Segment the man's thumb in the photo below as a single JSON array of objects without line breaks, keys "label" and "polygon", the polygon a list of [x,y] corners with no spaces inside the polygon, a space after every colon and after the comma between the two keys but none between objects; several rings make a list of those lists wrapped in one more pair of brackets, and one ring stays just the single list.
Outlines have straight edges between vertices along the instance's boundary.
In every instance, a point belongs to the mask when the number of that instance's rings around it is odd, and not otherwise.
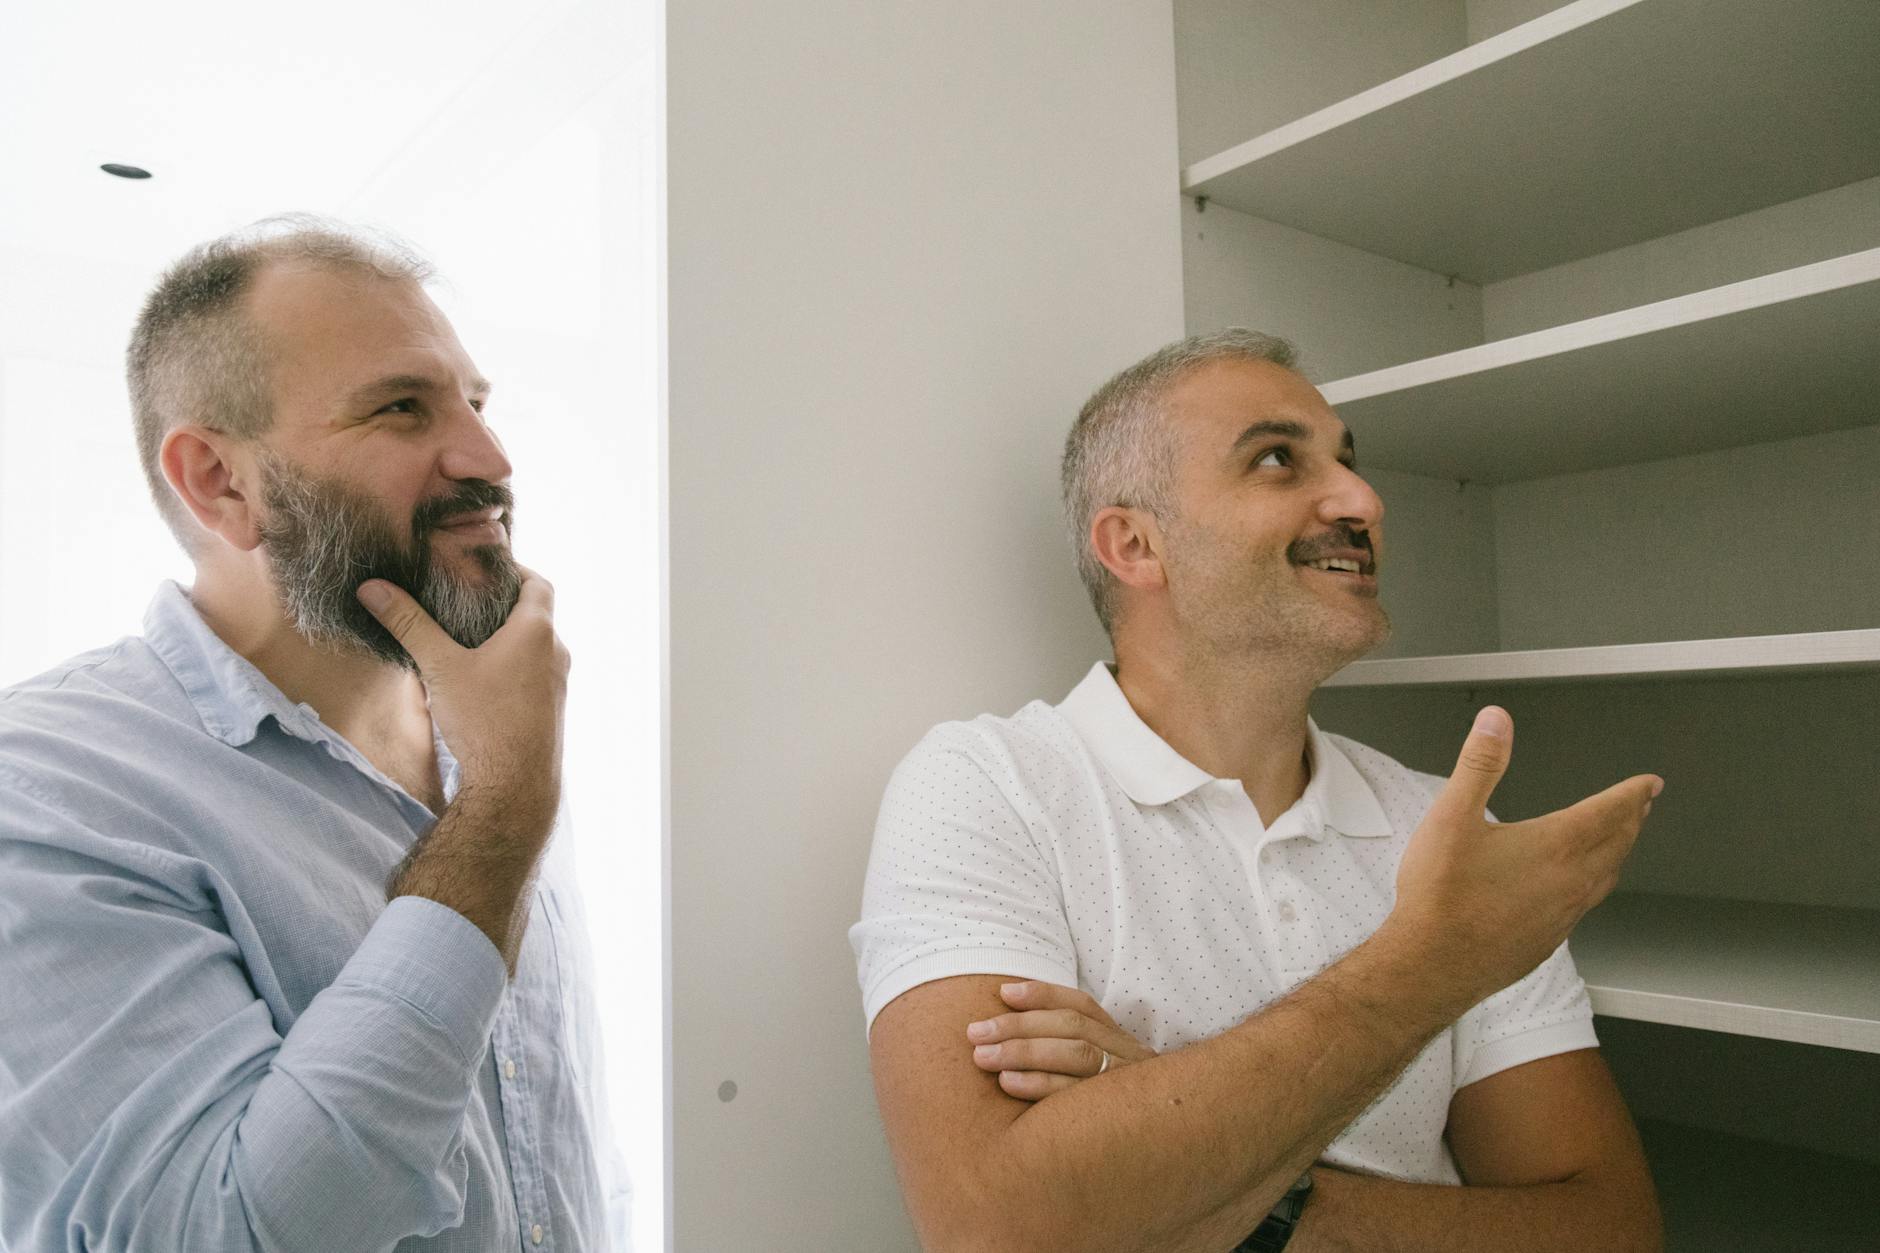
[{"label": "man's thumb", "polygon": [[1509,764],[1512,750],[1512,721],[1506,710],[1490,705],[1480,711],[1461,749],[1455,769],[1439,797],[1438,803],[1450,808],[1457,817],[1468,816],[1480,817]]},{"label": "man's thumb", "polygon": [[356,593],[360,601],[417,662],[421,671],[428,670],[443,643],[454,643],[415,600],[404,590],[384,580],[374,579],[360,585]]}]

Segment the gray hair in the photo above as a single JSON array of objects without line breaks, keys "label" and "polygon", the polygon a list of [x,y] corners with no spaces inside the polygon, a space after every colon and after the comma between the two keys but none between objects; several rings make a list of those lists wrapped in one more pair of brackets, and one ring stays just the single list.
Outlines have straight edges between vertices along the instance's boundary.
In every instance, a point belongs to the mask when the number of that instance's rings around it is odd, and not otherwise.
[{"label": "gray hair", "polygon": [[133,329],[126,356],[127,380],[138,453],[149,489],[163,519],[187,552],[195,555],[202,534],[164,479],[157,459],[164,436],[175,426],[191,421],[245,440],[268,431],[273,419],[266,345],[241,305],[257,274],[270,263],[299,262],[329,269],[356,271],[389,281],[423,284],[435,277],[434,268],[407,245],[386,233],[370,232],[311,214],[290,214],[266,219],[195,247],[172,265],[147,297]]},{"label": "gray hair", "polygon": [[1172,386],[1192,370],[1219,360],[1261,361],[1296,369],[1297,352],[1287,340],[1239,327],[1191,336],[1162,348],[1111,378],[1086,401],[1068,436],[1061,465],[1062,502],[1080,575],[1104,630],[1111,635],[1118,605],[1116,579],[1098,558],[1089,538],[1094,517],[1104,508],[1119,506],[1142,509],[1164,520],[1172,516],[1178,432],[1165,419],[1163,402]]}]

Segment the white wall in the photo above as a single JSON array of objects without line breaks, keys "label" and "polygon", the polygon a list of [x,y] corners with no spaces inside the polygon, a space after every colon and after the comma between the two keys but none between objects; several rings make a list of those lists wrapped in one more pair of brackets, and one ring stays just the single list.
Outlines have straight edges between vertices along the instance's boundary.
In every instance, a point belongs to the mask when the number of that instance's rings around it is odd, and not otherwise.
[{"label": "white wall", "polygon": [[1062,695],[1103,649],[1056,526],[1055,468],[1062,437],[1081,400],[1110,373],[1182,332],[1172,36],[1167,2],[887,5],[856,0],[702,0],[668,12],[672,1037],[676,1249],[877,1250],[914,1247],[875,1114],[847,926],[855,919],[875,809],[891,767],[931,723]]}]

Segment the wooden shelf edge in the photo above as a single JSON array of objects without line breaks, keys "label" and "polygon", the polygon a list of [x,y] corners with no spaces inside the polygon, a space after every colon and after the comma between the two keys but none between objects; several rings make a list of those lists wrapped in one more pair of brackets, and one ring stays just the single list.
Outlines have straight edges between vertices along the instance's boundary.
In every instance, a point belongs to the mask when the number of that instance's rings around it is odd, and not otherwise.
[{"label": "wooden shelf edge", "polygon": [[1596,1013],[1610,1017],[1869,1053],[1880,1053],[1880,1021],[1876,1021],[1657,993],[1588,983],[1588,992]]},{"label": "wooden shelf edge", "polygon": [[1644,305],[1329,382],[1319,388],[1328,403],[1337,405],[1394,393],[1748,311],[1769,305],[1804,299],[1858,284],[1880,281],[1880,248],[1874,248]]},{"label": "wooden shelf edge", "polygon": [[1537,18],[1500,33],[1190,165],[1181,173],[1182,192],[1193,194],[1208,181],[1442,85],[1623,10],[1642,0],[1574,0]]},{"label": "wooden shelf edge", "polygon": [[1324,687],[1430,686],[1744,675],[1763,673],[1803,673],[1880,666],[1880,628],[1653,643],[1385,659],[1355,662],[1328,679]]}]

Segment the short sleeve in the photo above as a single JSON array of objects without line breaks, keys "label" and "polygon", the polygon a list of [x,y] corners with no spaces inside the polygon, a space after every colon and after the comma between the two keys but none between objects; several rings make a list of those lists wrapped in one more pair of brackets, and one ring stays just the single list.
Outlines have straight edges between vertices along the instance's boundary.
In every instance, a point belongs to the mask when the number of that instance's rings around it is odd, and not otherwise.
[{"label": "short sleeve", "polygon": [[1455,1089],[1461,1088],[1518,1065],[1561,1053],[1598,1046],[1590,998],[1564,943],[1524,978],[1477,1004],[1460,1018],[1453,1033]]},{"label": "short sleeve", "polygon": [[865,883],[861,919],[849,930],[869,1027],[880,1010],[906,990],[935,979],[972,974],[993,974],[1076,985],[1075,952],[1054,870],[1012,798],[1017,780],[965,724],[948,724],[934,730],[905,758],[892,776],[880,809]]}]

